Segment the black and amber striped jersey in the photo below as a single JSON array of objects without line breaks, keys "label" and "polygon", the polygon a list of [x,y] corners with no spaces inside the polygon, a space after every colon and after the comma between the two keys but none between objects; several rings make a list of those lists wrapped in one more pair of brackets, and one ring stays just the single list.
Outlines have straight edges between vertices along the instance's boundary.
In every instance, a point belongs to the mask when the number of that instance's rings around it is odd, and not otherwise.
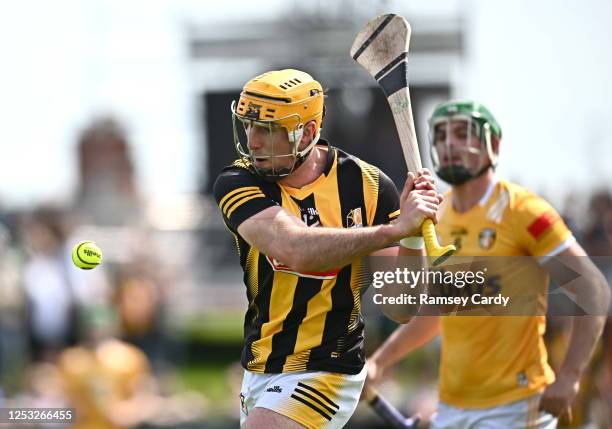
[{"label": "black and amber striped jersey", "polygon": [[215,182],[214,193],[225,223],[234,236],[244,274],[244,281],[249,304],[244,323],[244,344],[241,361],[246,370],[263,373],[277,373],[307,370],[326,371],[353,374],[359,373],[364,364],[363,343],[363,321],[360,310],[360,294],[370,281],[362,261],[356,259],[352,264],[327,272],[296,273],[282,262],[269,257],[247,243],[239,234],[238,227],[243,221],[269,207],[280,206],[311,227],[355,228],[387,223],[399,215],[399,196],[393,182],[377,168],[320,140],[318,147],[327,152],[327,162],[324,172],[313,182],[299,189],[265,181],[257,176],[244,162],[238,161],[223,170]]}]

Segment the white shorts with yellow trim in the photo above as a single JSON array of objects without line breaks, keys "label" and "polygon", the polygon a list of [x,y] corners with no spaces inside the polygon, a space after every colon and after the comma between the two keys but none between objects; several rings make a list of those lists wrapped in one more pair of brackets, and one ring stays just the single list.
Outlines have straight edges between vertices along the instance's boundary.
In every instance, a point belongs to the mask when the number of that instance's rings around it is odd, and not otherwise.
[{"label": "white shorts with yellow trim", "polygon": [[541,395],[534,396],[507,404],[488,408],[476,409],[459,408],[441,402],[431,424],[431,429],[556,429],[558,420],[550,414],[538,410]]},{"label": "white shorts with yellow trim", "polygon": [[240,395],[241,403],[241,412],[240,425],[244,425],[249,412],[256,407],[266,408],[289,418],[310,429],[332,429],[344,427],[357,406],[367,373],[365,367],[359,374],[353,375],[325,372],[305,371],[277,374],[262,374],[245,371]]}]

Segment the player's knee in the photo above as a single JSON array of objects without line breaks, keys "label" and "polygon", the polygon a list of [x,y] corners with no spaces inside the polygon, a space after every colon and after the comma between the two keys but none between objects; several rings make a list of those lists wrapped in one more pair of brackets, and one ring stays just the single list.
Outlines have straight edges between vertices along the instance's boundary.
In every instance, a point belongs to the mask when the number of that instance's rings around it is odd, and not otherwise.
[{"label": "player's knee", "polygon": [[249,414],[242,429],[271,429],[275,428],[292,429],[305,429],[304,426],[285,416],[268,409],[259,407],[255,407]]}]

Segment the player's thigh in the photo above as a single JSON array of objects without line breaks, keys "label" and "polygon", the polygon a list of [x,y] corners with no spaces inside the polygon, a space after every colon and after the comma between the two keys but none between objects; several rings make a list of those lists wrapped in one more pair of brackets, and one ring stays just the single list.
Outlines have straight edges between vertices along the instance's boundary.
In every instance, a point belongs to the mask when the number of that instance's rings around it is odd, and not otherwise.
[{"label": "player's thigh", "polygon": [[259,407],[255,407],[249,414],[242,429],[272,429],[276,428],[297,429],[305,429],[305,427],[290,418],[269,409]]}]

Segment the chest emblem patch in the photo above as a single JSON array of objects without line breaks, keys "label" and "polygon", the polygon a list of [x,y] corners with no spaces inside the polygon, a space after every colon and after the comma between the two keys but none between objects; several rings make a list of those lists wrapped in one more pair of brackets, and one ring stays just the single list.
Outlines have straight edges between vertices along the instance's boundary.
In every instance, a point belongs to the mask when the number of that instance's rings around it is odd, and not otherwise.
[{"label": "chest emblem patch", "polygon": [[347,216],[347,223],[346,223],[348,228],[354,228],[363,227],[363,224],[361,207],[359,207],[351,210]]},{"label": "chest emblem patch", "polygon": [[496,233],[495,229],[491,228],[485,228],[479,232],[479,244],[481,248],[487,250],[491,248],[494,244],[496,239]]}]

